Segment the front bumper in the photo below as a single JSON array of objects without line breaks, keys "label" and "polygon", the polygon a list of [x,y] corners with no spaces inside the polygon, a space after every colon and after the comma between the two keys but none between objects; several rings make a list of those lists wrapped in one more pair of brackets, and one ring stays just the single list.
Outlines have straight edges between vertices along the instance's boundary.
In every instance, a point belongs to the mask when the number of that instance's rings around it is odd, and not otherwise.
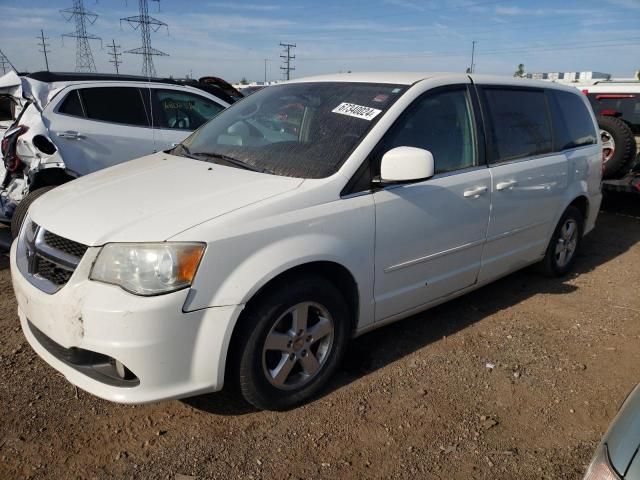
[{"label": "front bumper", "polygon": [[[16,246],[18,242],[14,242],[11,252],[11,272],[21,325],[25,336],[36,353],[78,387],[101,398],[120,403],[136,404],[183,397],[220,390],[223,386],[226,355],[233,327],[242,309],[242,305],[209,308],[185,313],[182,308],[188,295],[189,289],[154,297],[143,297],[130,294],[117,287],[88,280],[89,272],[99,248],[89,248],[68,283],[55,294],[47,294],[31,284],[18,269],[16,263]],[[80,349],[94,353],[100,358],[109,357],[123,363],[138,379],[137,383],[113,382],[84,368],[80,368],[62,358],[51,345],[59,349]]]}]

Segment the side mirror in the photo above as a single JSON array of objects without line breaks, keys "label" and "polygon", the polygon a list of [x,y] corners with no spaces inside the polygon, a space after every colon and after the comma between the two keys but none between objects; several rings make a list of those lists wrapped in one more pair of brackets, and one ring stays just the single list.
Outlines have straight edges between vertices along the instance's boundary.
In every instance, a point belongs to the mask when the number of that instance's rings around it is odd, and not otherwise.
[{"label": "side mirror", "polygon": [[381,168],[380,183],[398,183],[422,180],[428,179],[434,175],[434,159],[432,153],[428,150],[412,147],[401,146],[390,150],[383,155],[381,162]]}]

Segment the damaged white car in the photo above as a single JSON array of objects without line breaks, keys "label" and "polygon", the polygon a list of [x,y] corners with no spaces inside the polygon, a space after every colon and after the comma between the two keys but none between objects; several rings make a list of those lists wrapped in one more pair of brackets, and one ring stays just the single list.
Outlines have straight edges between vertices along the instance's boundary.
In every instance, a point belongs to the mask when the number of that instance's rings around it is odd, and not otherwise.
[{"label": "damaged white car", "polygon": [[35,199],[50,189],[76,178],[131,159],[170,148],[228,106],[229,102],[213,94],[194,87],[158,80],[151,81],[138,77],[40,72],[20,77],[16,75],[0,79],[0,95],[11,99],[11,108],[7,107],[6,112],[15,114],[16,118],[3,132],[0,169],[0,222],[11,223],[12,234],[16,236],[29,206]]}]

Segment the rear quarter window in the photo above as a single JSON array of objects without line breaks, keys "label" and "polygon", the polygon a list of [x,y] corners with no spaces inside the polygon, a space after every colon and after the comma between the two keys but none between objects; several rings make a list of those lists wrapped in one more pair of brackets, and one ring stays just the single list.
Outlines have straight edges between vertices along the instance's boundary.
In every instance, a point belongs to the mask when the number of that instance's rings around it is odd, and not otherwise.
[{"label": "rear quarter window", "polygon": [[597,143],[597,136],[591,115],[586,104],[578,94],[557,90],[547,91],[553,116],[554,138],[554,150],[559,151]]},{"label": "rear quarter window", "polygon": [[98,87],[96,88],[88,88],[80,90],[81,95],[87,118],[94,120],[137,126],[149,126],[145,107],[139,89],[134,87]]},{"label": "rear quarter window", "polygon": [[58,112],[64,114],[80,117],[84,117],[84,113],[79,96],[78,90],[73,90],[65,97],[58,109]]},{"label": "rear quarter window", "polygon": [[483,87],[485,106],[490,125],[489,135],[492,151],[491,162],[496,163],[552,152],[552,140],[550,118],[544,91],[535,89]]}]

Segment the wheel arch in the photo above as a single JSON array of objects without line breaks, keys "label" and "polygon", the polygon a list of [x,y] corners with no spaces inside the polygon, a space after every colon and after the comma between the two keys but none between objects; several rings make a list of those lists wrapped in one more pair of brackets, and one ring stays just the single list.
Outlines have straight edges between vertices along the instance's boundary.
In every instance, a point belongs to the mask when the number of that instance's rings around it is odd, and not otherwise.
[{"label": "wheel arch", "polygon": [[45,168],[40,170],[30,173],[30,182],[29,186],[30,192],[40,188],[48,186],[58,186],[74,179],[64,168]]},{"label": "wheel arch", "polygon": [[233,360],[239,338],[243,332],[243,326],[246,322],[246,313],[249,307],[263,296],[268,294],[270,290],[292,278],[307,275],[318,275],[335,284],[346,300],[350,311],[351,330],[355,330],[358,322],[360,307],[360,296],[358,286],[355,277],[349,269],[343,265],[334,261],[324,260],[316,260],[300,264],[289,268],[277,274],[262,284],[251,296],[234,324],[224,357],[225,361],[224,378],[224,384],[228,384],[229,376],[229,369],[233,364]]},{"label": "wheel arch", "polygon": [[581,212],[585,225],[587,222],[589,211],[589,200],[586,195],[582,194],[573,199],[573,201],[566,207],[572,206],[578,209]]}]

